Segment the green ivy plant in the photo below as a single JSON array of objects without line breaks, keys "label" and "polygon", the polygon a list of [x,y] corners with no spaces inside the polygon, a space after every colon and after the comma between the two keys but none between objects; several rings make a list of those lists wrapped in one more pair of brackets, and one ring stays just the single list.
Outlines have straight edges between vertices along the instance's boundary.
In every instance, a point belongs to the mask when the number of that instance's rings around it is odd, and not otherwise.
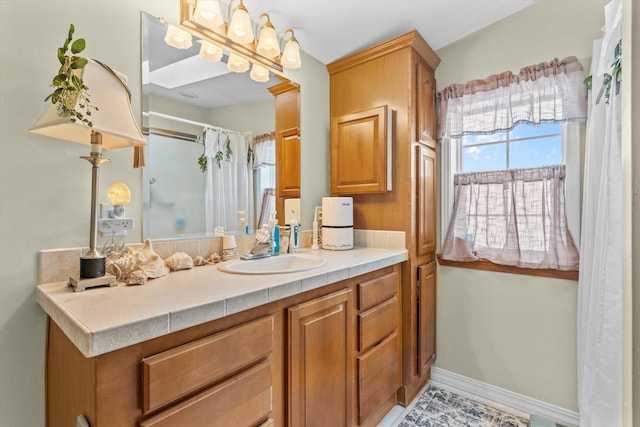
[{"label": "green ivy plant", "polygon": [[[52,84],[54,91],[45,98],[45,102],[51,100],[52,104],[56,106],[58,114],[62,117],[69,117],[72,122],[78,121],[89,127],[94,127],[90,119],[92,110],[97,111],[97,107],[91,105],[88,90],[89,89],[84,83],[79,73],[88,63],[88,59],[76,55],[85,49],[86,43],[84,39],[80,38],[73,40],[73,36],[75,29],[72,23],[69,28],[68,35],[62,47],[58,48],[57,52],[57,56],[61,66],[57,74],[52,80]],[[76,104],[80,108],[76,109]]]}]

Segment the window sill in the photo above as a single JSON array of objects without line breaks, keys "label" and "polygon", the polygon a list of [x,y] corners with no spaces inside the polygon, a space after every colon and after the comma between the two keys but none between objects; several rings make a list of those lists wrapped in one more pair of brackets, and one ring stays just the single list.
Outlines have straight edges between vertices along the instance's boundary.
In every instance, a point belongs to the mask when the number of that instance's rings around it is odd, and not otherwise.
[{"label": "window sill", "polygon": [[577,271],[567,271],[548,269],[532,269],[510,266],[496,264],[485,259],[481,259],[473,262],[463,262],[443,260],[440,253],[437,257],[439,265],[446,266],[497,272],[552,278],[564,279],[577,281],[580,273]]}]

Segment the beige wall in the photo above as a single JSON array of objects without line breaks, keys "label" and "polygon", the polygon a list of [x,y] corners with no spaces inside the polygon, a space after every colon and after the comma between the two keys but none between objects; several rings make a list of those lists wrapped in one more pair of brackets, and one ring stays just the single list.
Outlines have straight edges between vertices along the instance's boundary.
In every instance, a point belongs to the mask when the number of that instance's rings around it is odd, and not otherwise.
[{"label": "beige wall", "polygon": [[[435,366],[577,412],[576,353],[576,316],[577,282],[573,281],[477,271],[448,267],[438,267],[437,359]],[[578,57],[587,71],[590,64],[592,41],[600,36],[600,30],[604,22],[603,7],[608,0],[539,0],[530,7],[464,39],[438,50],[442,61],[436,73],[438,91],[452,83],[460,83],[508,70],[517,72],[524,66],[573,55]]]},{"label": "beige wall", "polygon": [[[76,36],[86,38],[87,48],[83,55],[99,59],[128,75],[132,94],[132,109],[139,113],[141,108],[140,47],[140,13],[141,9],[176,24],[180,8],[178,0],[22,0],[18,1],[0,0],[0,153],[0,297],[0,426],[33,427],[44,425],[44,358],[46,319],[44,313],[35,302],[36,275],[39,251],[43,249],[86,246],[88,242],[90,194],[90,166],[78,156],[88,155],[89,147],[26,133],[45,108],[44,98],[51,90],[48,84],[59,67],[55,52],[65,39],[70,22],[76,26]],[[321,165],[328,162],[328,77],[324,65],[305,56],[302,69],[295,73],[304,83],[301,96],[303,156],[318,157]],[[101,194],[105,194],[108,185],[117,180],[125,181],[131,188],[135,198],[126,211],[135,219],[135,229],[126,239],[130,242],[140,242],[142,172],[131,168],[133,150],[125,149],[105,153],[112,160],[101,169]],[[310,203],[320,203],[318,188],[328,187],[327,174],[303,182],[310,190]]]}]

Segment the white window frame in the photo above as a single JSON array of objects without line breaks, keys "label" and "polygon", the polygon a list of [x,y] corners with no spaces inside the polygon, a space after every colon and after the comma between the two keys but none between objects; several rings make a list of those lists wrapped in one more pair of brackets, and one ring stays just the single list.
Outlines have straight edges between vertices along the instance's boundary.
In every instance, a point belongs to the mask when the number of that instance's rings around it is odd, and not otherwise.
[{"label": "white window frame", "polygon": [[[581,182],[581,167],[582,127],[580,123],[575,122],[563,123],[562,136],[563,140],[562,145],[563,149],[562,160],[566,167],[566,199],[565,203],[568,227],[576,247],[580,247],[580,222],[582,201]],[[452,139],[444,138],[439,145],[440,157],[440,201],[441,217],[439,245],[441,251],[446,236],[453,211],[454,197],[454,174],[461,172],[462,138],[456,138]]]}]

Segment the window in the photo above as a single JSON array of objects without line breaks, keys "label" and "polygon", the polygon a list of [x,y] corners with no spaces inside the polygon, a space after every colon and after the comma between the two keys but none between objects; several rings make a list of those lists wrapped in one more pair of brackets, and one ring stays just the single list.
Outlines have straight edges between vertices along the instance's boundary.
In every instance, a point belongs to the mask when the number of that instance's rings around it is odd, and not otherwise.
[{"label": "window", "polygon": [[[454,261],[472,261],[486,259],[501,264],[527,268],[568,269],[567,265],[577,262],[577,253],[570,237],[560,232],[552,225],[555,212],[569,212],[571,230],[579,230],[579,125],[553,123],[537,125],[518,124],[509,131],[478,135],[467,135],[453,140],[449,145],[452,149],[448,155],[451,159],[450,177],[443,176],[443,183],[451,188],[443,187],[443,222],[442,227],[443,259],[451,259],[451,251],[456,252]],[[455,237],[445,249],[445,237],[451,232]],[[566,191],[578,196],[576,203],[573,196],[564,200]],[[465,206],[454,206],[454,199]],[[452,204],[445,210],[446,199]],[[558,252],[555,248],[556,244],[561,247]],[[569,209],[569,202],[576,204]],[[450,225],[449,218],[456,222]],[[562,226],[567,227],[562,218]]]},{"label": "window", "polygon": [[464,136],[461,141],[462,146],[460,152],[460,172],[473,172],[497,170],[528,168],[558,164],[563,164],[562,148],[563,142],[562,134],[563,124],[544,124],[540,125],[520,124],[509,131],[485,135],[474,135]]},{"label": "window", "polygon": [[[586,121],[587,111],[583,68],[575,56],[523,67],[518,74],[507,71],[463,84],[452,84],[438,94],[438,138],[441,142],[440,153],[443,259],[458,261],[485,259],[494,263],[527,268],[565,270],[577,270],[578,256],[569,231],[577,235],[580,200],[579,174],[580,148],[580,132],[577,123]],[[568,220],[564,206],[573,208]]]}]

